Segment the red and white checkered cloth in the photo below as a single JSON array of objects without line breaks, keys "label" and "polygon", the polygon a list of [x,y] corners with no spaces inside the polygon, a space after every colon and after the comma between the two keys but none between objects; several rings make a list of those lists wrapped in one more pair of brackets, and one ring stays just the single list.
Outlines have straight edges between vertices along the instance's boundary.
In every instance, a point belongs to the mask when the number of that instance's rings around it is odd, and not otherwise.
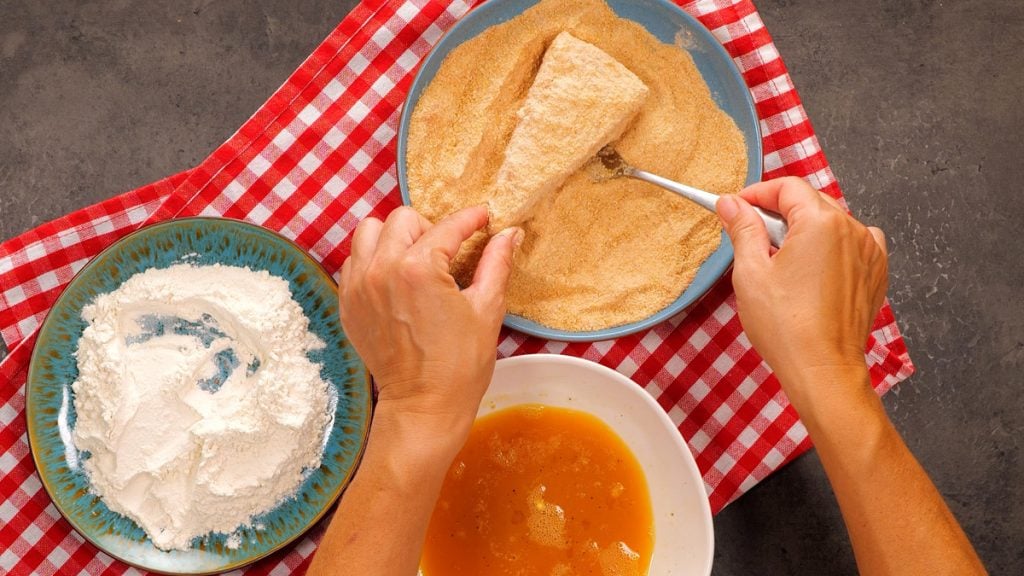
[{"label": "red and white checkered cloth", "polygon": [[[473,2],[421,0],[363,1],[233,137],[196,168],[56,220],[0,245],[0,332],[11,353],[0,366],[0,573],[135,573],[82,540],[56,512],[35,474],[25,434],[23,384],[34,333],[55,298],[77,270],[101,249],[142,224],[175,217],[196,215],[236,217],[280,231],[307,249],[331,271],[337,271],[349,252],[349,234],[365,216],[383,217],[400,203],[395,172],[395,143],[400,108],[418,63],[449,27],[469,10]],[[628,375],[657,399],[677,426],[695,456],[715,512],[811,446],[806,433],[773,377],[741,330],[730,282],[726,277],[692,310],[648,331],[614,341],[573,344],[548,342],[505,330],[497,348],[501,356],[550,351],[589,358]],[[777,50],[750,0],[699,0],[682,6],[711,29],[737,62],[756,100],[764,141],[766,178],[796,174],[838,199],[841,194]],[[914,370],[888,304],[877,319],[866,354],[874,386],[882,394]],[[251,574],[288,573],[306,567],[320,532],[316,530],[298,543],[246,570]]]}]

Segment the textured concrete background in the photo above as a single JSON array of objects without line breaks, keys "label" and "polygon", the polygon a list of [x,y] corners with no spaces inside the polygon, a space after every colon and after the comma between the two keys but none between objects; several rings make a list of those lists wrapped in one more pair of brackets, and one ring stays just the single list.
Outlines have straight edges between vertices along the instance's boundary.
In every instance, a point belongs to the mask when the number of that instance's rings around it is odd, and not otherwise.
[{"label": "textured concrete background", "polygon": [[[790,69],[834,169],[857,216],[890,233],[892,278],[890,294],[919,372],[885,400],[891,416],[954,509],[992,573],[1016,573],[1024,563],[1024,464],[1021,459],[1024,411],[1020,372],[1024,358],[1024,271],[1020,197],[1024,79],[1024,6],[1017,0],[861,0],[854,2],[782,1],[757,3]],[[352,1],[304,0],[289,2],[226,0],[76,2],[0,0],[0,238],[7,238],[66,212],[195,165],[244,121],[350,9]],[[717,574],[848,574],[856,571],[841,519],[815,454],[810,454],[763,483],[717,517]]]}]

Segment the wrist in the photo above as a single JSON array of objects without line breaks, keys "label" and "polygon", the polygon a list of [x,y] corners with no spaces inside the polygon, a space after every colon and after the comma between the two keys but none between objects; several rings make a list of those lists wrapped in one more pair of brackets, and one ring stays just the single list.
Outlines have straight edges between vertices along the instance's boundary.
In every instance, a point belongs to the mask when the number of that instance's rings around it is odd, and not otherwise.
[{"label": "wrist", "polygon": [[859,414],[884,413],[872,386],[866,364],[861,363],[840,363],[801,368],[776,373],[788,398],[806,425],[810,428],[820,422],[826,422],[841,414],[847,417]]},{"label": "wrist", "polygon": [[879,398],[871,386],[870,377],[866,366],[828,366],[805,371],[784,386],[792,404],[806,428],[833,483],[840,482],[874,466],[880,456],[890,452],[894,442],[899,442],[899,438],[889,419]]},{"label": "wrist", "polygon": [[368,455],[371,450],[375,456],[384,455],[407,475],[414,476],[443,475],[458,452],[464,444],[472,423],[471,419],[464,422],[438,415],[417,413],[385,401],[379,401],[375,408],[369,436]]}]

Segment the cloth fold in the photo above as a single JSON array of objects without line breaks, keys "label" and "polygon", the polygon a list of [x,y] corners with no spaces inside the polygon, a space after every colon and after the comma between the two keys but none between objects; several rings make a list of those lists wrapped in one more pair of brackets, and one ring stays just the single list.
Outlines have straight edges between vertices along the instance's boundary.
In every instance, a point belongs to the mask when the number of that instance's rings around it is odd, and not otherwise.
[{"label": "cloth fold", "polygon": [[[56,512],[35,474],[25,435],[23,387],[34,334],[50,306],[76,271],[106,246],[145,223],[194,215],[235,217],[277,230],[301,245],[335,273],[349,252],[349,237],[357,222],[368,216],[383,217],[400,203],[395,174],[395,145],[399,112],[416,66],[447,29],[471,8],[471,2],[424,0],[366,1],[358,5],[271,98],[226,142],[196,168],[79,211],[0,244],[0,334],[11,352],[0,365],[0,521],[0,571],[15,574],[68,572],[115,573],[136,572],[85,543]],[[692,309],[643,333],[613,341],[571,344],[545,341],[504,330],[498,345],[499,356],[544,352],[575,355],[597,361],[632,378],[658,401],[675,423],[696,458],[715,512],[810,447],[806,432],[767,366],[762,362],[741,330],[729,277],[724,278]],[[766,178],[795,174],[835,198],[843,198],[780,57],[751,0],[700,0],[682,5],[712,31],[735,59],[756,101],[764,143]],[[911,374],[914,369],[888,303],[876,320],[866,354],[874,387],[881,394]],[[252,574],[303,569],[314,550],[318,529],[295,544],[246,570]]]}]

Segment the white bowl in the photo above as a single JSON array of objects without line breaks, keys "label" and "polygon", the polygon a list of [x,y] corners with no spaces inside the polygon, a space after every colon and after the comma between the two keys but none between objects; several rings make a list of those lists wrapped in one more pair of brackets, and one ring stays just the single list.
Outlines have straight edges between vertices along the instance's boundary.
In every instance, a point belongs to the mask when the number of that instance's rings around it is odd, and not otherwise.
[{"label": "white bowl", "polygon": [[666,413],[640,386],[618,372],[593,362],[573,357],[548,354],[534,354],[498,360],[489,389],[483,399],[478,417],[515,405],[534,403],[583,411],[598,417],[611,427],[630,448],[642,467],[648,483],[654,521],[654,545],[649,574],[653,576],[708,576],[711,572],[714,542],[711,512],[703,481],[693,457]]}]

